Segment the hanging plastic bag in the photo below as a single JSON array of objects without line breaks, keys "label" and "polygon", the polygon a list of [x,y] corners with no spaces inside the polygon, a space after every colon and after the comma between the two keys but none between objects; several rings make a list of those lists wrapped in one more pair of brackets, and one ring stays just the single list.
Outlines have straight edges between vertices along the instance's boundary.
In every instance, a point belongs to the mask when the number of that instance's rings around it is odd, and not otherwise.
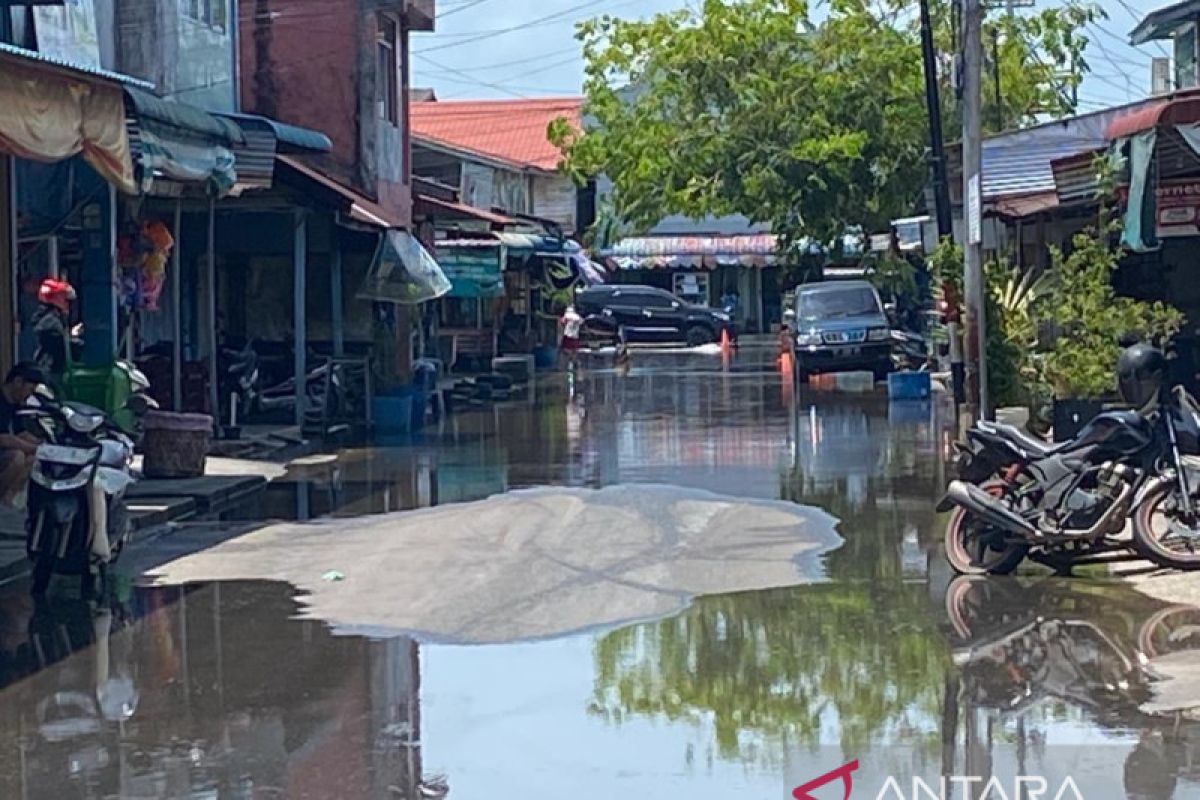
[{"label": "hanging plastic bag", "polygon": [[374,258],[358,294],[358,298],[382,302],[391,302],[411,305],[436,299],[451,291],[451,283],[435,260],[416,238],[404,230],[391,229],[382,237]]}]

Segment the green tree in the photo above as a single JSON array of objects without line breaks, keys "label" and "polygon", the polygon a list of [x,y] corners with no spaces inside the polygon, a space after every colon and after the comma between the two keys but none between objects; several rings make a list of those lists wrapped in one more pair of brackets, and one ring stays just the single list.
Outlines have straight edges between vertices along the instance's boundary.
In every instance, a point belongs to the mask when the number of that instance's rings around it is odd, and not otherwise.
[{"label": "green tree", "polygon": [[[860,0],[833,0],[819,20],[802,0],[706,0],[698,7],[632,21],[603,16],[579,26],[585,54],[587,111],[595,123],[583,137],[561,122],[551,126],[550,137],[564,149],[567,169],[580,177],[603,173],[613,179],[615,213],[636,228],[647,228],[667,214],[680,213],[695,217],[739,213],[772,226],[785,250],[796,249],[805,238],[831,243],[846,229],[878,230],[917,202],[925,183],[927,130],[919,38],[913,17],[898,0],[873,5]],[[1005,112],[989,115],[1006,124],[1029,122],[1036,114],[1065,109],[1084,69],[1082,23],[1097,14],[1093,7],[1070,2],[1064,7],[996,22]],[[939,39],[950,37],[949,2],[935,2]]]},{"label": "green tree", "polygon": [[1053,323],[1057,335],[1042,359],[1043,373],[1059,398],[1104,396],[1116,389],[1114,368],[1120,351],[1118,340],[1125,333],[1136,333],[1148,339],[1165,340],[1178,331],[1184,319],[1177,309],[1160,302],[1150,303],[1116,295],[1112,285],[1112,275],[1121,252],[1110,244],[1110,235],[1092,231],[1075,235],[1069,254],[1052,248],[1052,270],[1057,273],[1056,290],[1048,294],[1037,310],[1041,317]]}]

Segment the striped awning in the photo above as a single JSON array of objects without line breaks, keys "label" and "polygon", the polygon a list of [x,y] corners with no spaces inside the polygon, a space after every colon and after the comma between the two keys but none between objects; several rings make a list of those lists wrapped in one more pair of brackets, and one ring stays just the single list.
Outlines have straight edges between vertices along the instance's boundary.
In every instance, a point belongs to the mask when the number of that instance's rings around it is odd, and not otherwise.
[{"label": "striped awning", "polygon": [[776,264],[778,255],[778,238],[771,234],[752,234],[754,235],[633,237],[624,239],[600,254],[618,269],[627,270],[670,268],[702,268],[711,269],[721,266],[765,267]]}]

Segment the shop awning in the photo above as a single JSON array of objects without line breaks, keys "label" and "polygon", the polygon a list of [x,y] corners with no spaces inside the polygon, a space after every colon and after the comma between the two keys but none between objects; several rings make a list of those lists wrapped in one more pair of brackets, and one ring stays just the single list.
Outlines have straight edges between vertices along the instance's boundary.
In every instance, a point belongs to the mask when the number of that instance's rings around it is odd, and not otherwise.
[{"label": "shop awning", "polygon": [[494,259],[499,271],[481,277],[473,274],[470,279],[479,286],[458,288],[450,295],[466,297],[498,296],[504,288],[496,289],[507,256],[513,256],[540,266],[542,276],[549,283],[560,289],[579,283],[594,285],[605,282],[605,271],[602,266],[591,261],[583,247],[576,241],[538,233],[493,232],[475,237],[440,240],[437,244],[439,262],[446,266],[453,281],[457,262],[461,253],[477,254],[468,258],[473,264],[482,260],[486,253],[489,263]]},{"label": "shop awning", "polygon": [[484,233],[480,232],[476,237],[447,239],[439,242],[438,247],[447,249],[460,248],[504,247],[511,252],[523,252],[534,255],[545,256],[557,256],[583,252],[582,246],[576,241],[543,234],[512,232],[496,232]]},{"label": "shop awning", "polygon": [[442,297],[451,291],[452,285],[437,262],[413,235],[404,230],[392,229],[382,236],[376,253],[363,284],[358,291],[359,298],[380,302],[390,302],[412,305]]},{"label": "shop awning", "polygon": [[1002,197],[988,203],[987,213],[993,215],[1015,220],[1025,219],[1054,209],[1059,206],[1059,199],[1056,191],[1034,193],[1023,195]]},{"label": "shop awning", "polygon": [[331,150],[331,141],[321,132],[291,125],[258,115],[223,113],[217,116],[236,122],[244,137],[244,142],[233,146],[237,176],[237,187],[232,191],[236,193],[246,189],[268,189],[273,185],[275,158],[279,153],[323,153]]},{"label": "shop awning", "polygon": [[141,169],[140,182],[143,192],[153,192],[155,181],[161,179],[190,183],[203,183],[215,193],[221,195],[228,193],[237,183],[236,161],[232,148],[246,143],[243,132],[233,121],[216,116],[196,107],[164,99],[134,87],[126,87],[129,133]]},{"label": "shop awning", "polygon": [[1161,126],[1187,124],[1200,122],[1200,93],[1193,93],[1178,95],[1173,98],[1155,102],[1127,113],[1114,119],[1107,127],[1105,133],[1110,141],[1120,140]]},{"label": "shop awning", "polygon": [[515,225],[520,224],[518,220],[493,212],[458,202],[443,199],[422,194],[416,194],[414,198],[415,211],[430,216],[446,217],[451,219],[472,220],[483,222],[493,225]]},{"label": "shop awning", "polygon": [[233,121],[244,131],[250,128],[269,130],[275,139],[277,152],[282,153],[326,153],[332,150],[331,140],[322,132],[293,125],[259,115],[236,113],[222,113],[217,116],[228,118]]},{"label": "shop awning", "polygon": [[132,194],[137,192],[121,84],[141,83],[112,72],[75,66],[9,45],[0,45],[0,109],[0,152],[35,161],[58,162],[79,154],[106,180],[125,193]]},{"label": "shop awning", "polygon": [[755,235],[663,237],[634,237],[622,239],[614,247],[600,253],[619,269],[631,270],[665,268],[702,268],[711,269],[722,266],[766,267],[777,263],[778,239],[772,234],[753,234]]},{"label": "shop awning", "polygon": [[286,170],[304,182],[311,192],[323,197],[325,201],[342,207],[342,211],[351,219],[360,223],[386,229],[404,228],[404,221],[396,217],[373,201],[292,156],[284,155],[276,155],[277,162],[285,166]]}]

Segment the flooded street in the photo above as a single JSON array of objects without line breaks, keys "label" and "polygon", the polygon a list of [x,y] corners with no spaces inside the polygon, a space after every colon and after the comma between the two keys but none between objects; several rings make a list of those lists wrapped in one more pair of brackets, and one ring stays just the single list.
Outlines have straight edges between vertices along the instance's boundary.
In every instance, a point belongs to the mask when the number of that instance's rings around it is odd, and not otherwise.
[{"label": "flooded street", "polygon": [[[1187,798],[1200,796],[1200,612],[1150,599],[1117,582],[1078,578],[954,579],[939,552],[942,520],[935,513],[953,421],[946,406],[806,390],[798,399],[768,350],[743,350],[730,365],[711,354],[636,354],[631,375],[589,368],[572,385],[550,376],[530,398],[461,410],[414,441],[342,453],[334,464],[314,459],[222,522],[194,523],[126,561],[114,599],[99,610],[64,596],[35,608],[21,583],[0,587],[0,798],[515,798],[786,798],[799,783],[860,756],[886,749],[939,769],[1014,763],[1031,770],[1072,760],[1085,797]],[[550,537],[558,505],[527,532],[516,523],[521,503],[551,503],[548,497],[614,514]],[[370,592],[347,603],[336,594],[354,584],[375,540],[380,552]],[[289,563],[276,541],[291,535],[303,557]],[[503,559],[497,544],[520,539],[519,558]],[[452,541],[458,562],[437,557],[441,539]],[[151,569],[169,586],[134,579]],[[510,520],[491,529],[488,513]]]}]

